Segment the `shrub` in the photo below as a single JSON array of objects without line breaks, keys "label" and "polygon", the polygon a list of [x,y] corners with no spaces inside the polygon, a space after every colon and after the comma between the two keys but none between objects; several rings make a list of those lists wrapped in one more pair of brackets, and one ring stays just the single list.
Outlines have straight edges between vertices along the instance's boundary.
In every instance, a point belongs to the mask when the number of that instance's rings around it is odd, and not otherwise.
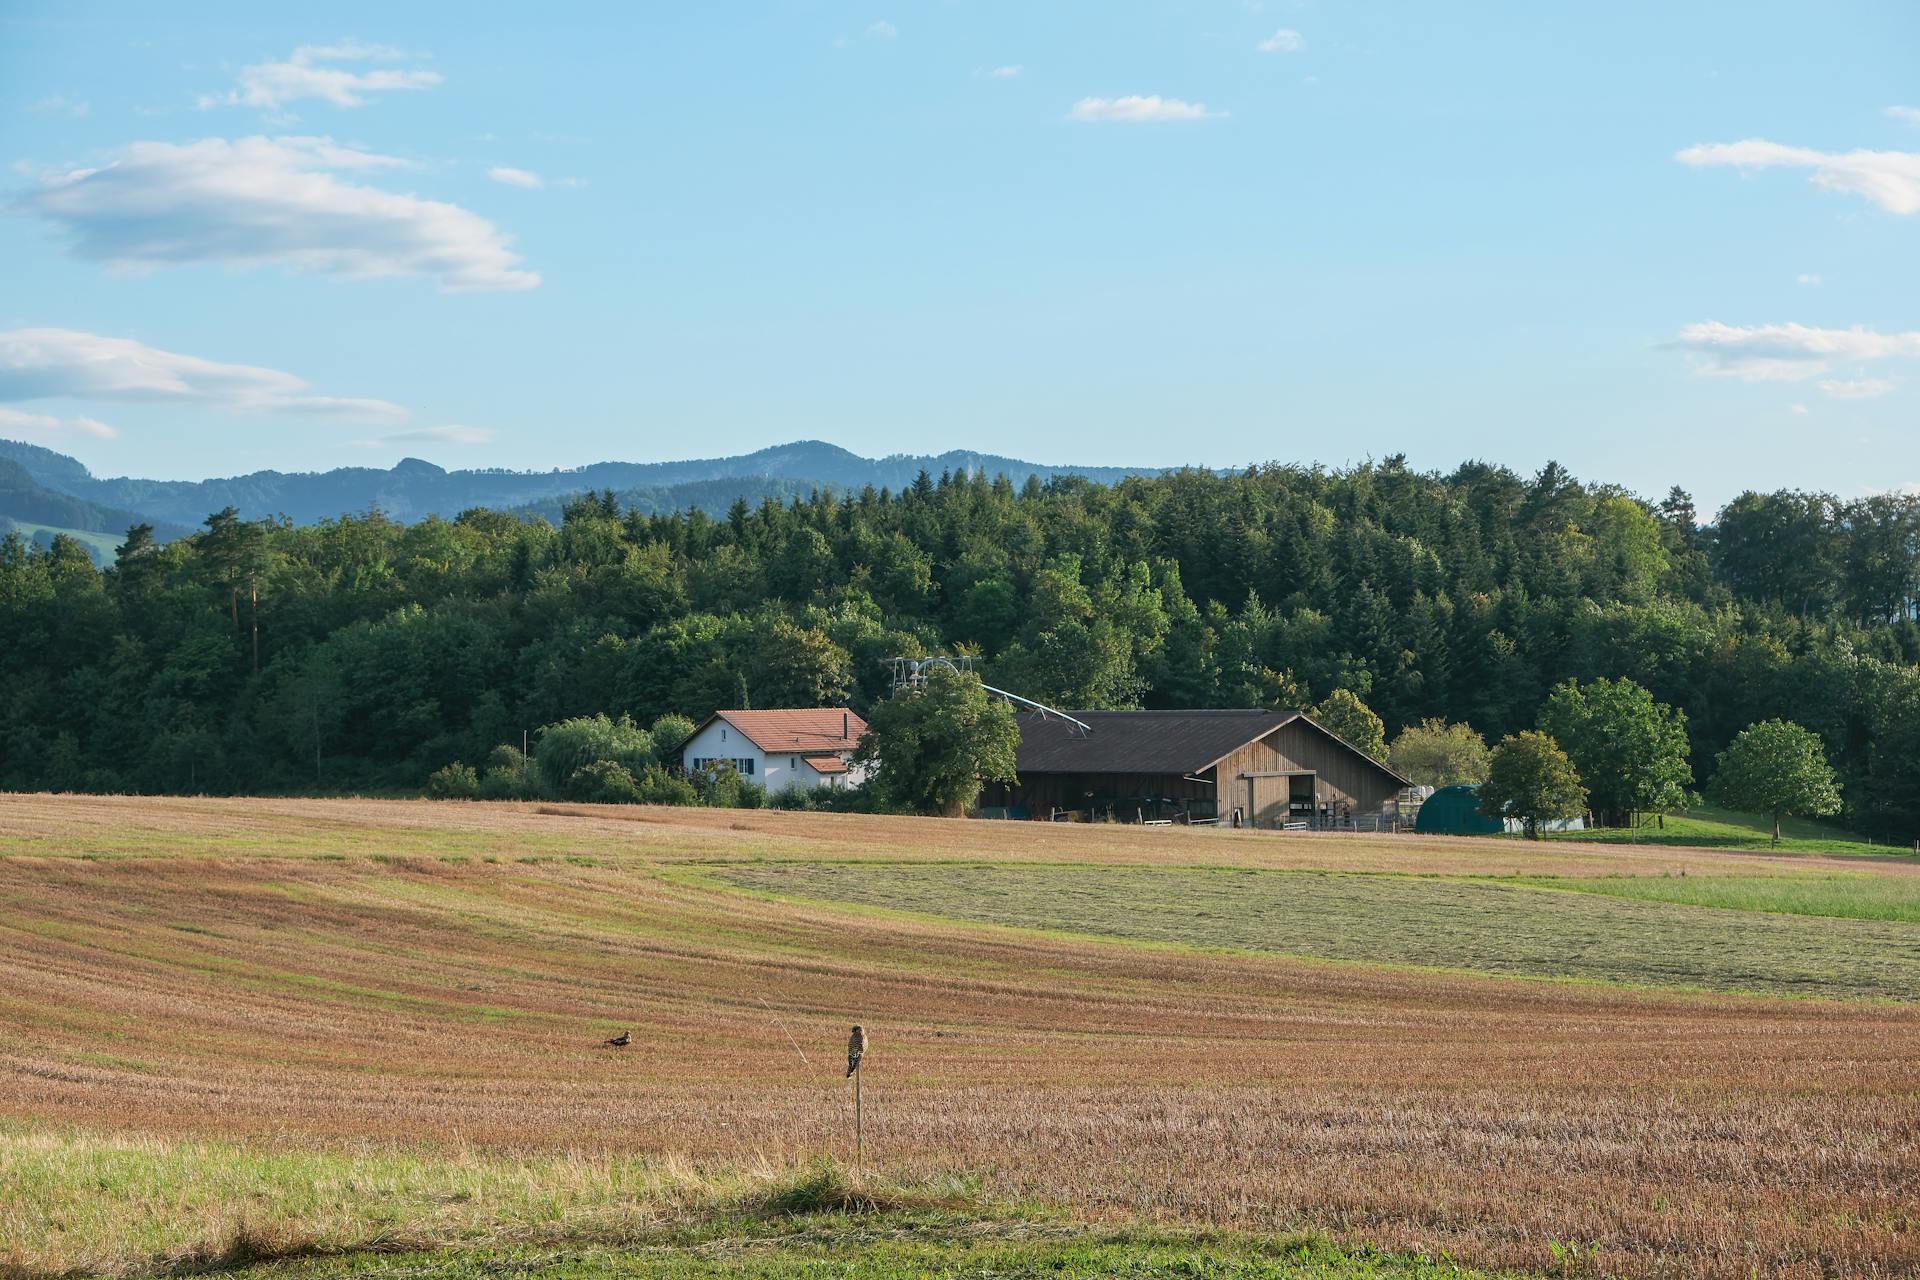
[{"label": "shrub", "polygon": [[692,775],[692,781],[704,803],[715,807],[756,809],[766,805],[766,793],[763,787],[745,780],[730,763],[722,762]]},{"label": "shrub", "polygon": [[566,788],[567,797],[578,801],[607,803],[638,803],[643,799],[639,785],[631,771],[625,765],[616,761],[603,759],[594,761],[578,769],[569,777]]},{"label": "shrub", "polygon": [[480,798],[494,800],[534,798],[540,794],[539,789],[531,785],[531,780],[523,776],[520,771],[501,767],[494,767],[489,769],[480,777],[479,790]]},{"label": "shrub", "polygon": [[631,782],[655,761],[653,738],[624,714],[617,721],[600,714],[560,721],[542,728],[533,754],[546,786],[572,793],[574,776],[581,770],[599,761],[621,764]]},{"label": "shrub", "polygon": [[640,792],[642,801],[649,804],[695,806],[701,803],[700,793],[692,783],[680,776],[656,765],[648,770],[640,783]]},{"label": "shrub", "polygon": [[655,759],[663,763],[669,763],[675,760],[677,754],[697,728],[693,720],[681,715],[667,714],[657,719],[648,731]]},{"label": "shrub", "polygon": [[544,794],[537,771],[530,767],[530,762],[518,748],[502,743],[489,753],[479,784],[480,798],[493,800],[537,798]]},{"label": "shrub", "polygon": [[810,790],[802,787],[797,783],[790,783],[778,792],[770,793],[767,799],[768,807],[779,810],[800,811],[812,810],[817,807]]},{"label": "shrub", "polygon": [[427,793],[431,798],[469,800],[477,798],[481,793],[480,779],[473,768],[459,761],[454,761],[433,773],[428,780]]}]

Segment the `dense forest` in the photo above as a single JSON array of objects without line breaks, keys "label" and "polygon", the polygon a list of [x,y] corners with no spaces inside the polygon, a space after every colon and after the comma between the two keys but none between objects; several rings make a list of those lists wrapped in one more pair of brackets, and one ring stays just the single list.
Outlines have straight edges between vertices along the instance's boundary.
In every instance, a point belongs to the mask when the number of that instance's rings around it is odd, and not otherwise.
[{"label": "dense forest", "polygon": [[136,527],[106,570],[66,538],[43,550],[13,536],[0,546],[0,787],[110,791],[417,791],[433,771],[556,720],[602,712],[652,725],[661,715],[849,701],[863,712],[887,692],[889,656],[940,650],[977,653],[990,682],[1061,707],[1308,706],[1340,688],[1355,691],[1395,730],[1429,716],[1468,722],[1491,739],[1534,725],[1550,688],[1566,678],[1628,677],[1683,712],[1697,777],[1749,722],[1781,716],[1816,731],[1839,772],[1852,825],[1897,840],[1920,832],[1920,499],[1743,494],[1706,529],[1682,490],[1650,505],[1617,488],[1581,484],[1555,464],[1531,478],[1478,462],[1445,475],[1415,472],[1397,458],[1344,471],[1273,465],[1226,475],[1190,470],[1105,484],[1071,476],[1014,485],[967,472],[921,477],[905,489],[735,505],[728,514],[636,512],[605,492],[569,500],[558,522],[483,509],[401,525],[376,511],[303,525],[216,514],[193,536],[162,545]]}]

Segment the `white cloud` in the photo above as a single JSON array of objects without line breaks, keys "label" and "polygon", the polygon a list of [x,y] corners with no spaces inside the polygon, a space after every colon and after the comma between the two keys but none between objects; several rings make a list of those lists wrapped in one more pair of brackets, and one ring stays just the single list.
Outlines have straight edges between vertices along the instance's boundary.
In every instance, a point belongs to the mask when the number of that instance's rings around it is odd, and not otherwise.
[{"label": "white cloud", "polygon": [[869,25],[866,29],[866,34],[874,38],[887,39],[895,38],[898,34],[897,27],[885,20],[878,20]]},{"label": "white cloud", "polygon": [[1025,69],[1019,64],[1009,64],[993,68],[985,73],[989,78],[1006,79],[1017,77]]},{"label": "white cloud", "polygon": [[1876,398],[1894,391],[1898,383],[1890,379],[1874,378],[1862,378],[1849,380],[1825,379],[1817,383],[1818,388],[1831,398],[1851,400]]},{"label": "white cloud", "polygon": [[1920,108],[1896,105],[1885,107],[1885,114],[1904,123],[1914,125],[1920,125]]},{"label": "white cloud", "polygon": [[1920,356],[1920,331],[1882,333],[1859,326],[1846,329],[1818,328],[1793,323],[1735,327],[1718,322],[1705,322],[1684,327],[1673,345],[1692,354],[1702,374],[1737,377],[1747,381],[1804,381],[1828,373],[1834,365],[1887,358]]},{"label": "white cloud", "polygon": [[347,41],[338,44],[300,46],[285,61],[269,61],[241,68],[238,87],[223,94],[202,95],[197,102],[202,109],[221,105],[254,107],[276,110],[291,102],[308,98],[324,100],[344,109],[366,105],[368,94],[392,91],[428,89],[443,82],[439,73],[422,69],[370,69],[357,71],[329,64],[341,62],[392,61],[405,57],[399,50],[386,46]]},{"label": "white cloud", "polygon": [[1795,402],[1790,407],[1791,412],[1797,416],[1806,416],[1810,411],[1808,405],[1802,402]]},{"label": "white cloud", "polygon": [[1797,283],[1803,286],[1812,287],[1818,287],[1823,283],[1821,275],[1815,273],[1802,273],[1797,278]]},{"label": "white cloud", "polygon": [[0,404],[0,432],[13,439],[56,439],[74,435],[85,435],[100,439],[116,439],[120,434],[115,428],[94,418],[84,416],[65,418],[13,409]]},{"label": "white cloud", "polygon": [[1305,43],[1303,35],[1295,29],[1281,28],[1268,38],[1259,42],[1257,48],[1260,52],[1269,53],[1285,52],[1290,53],[1304,49]]},{"label": "white cloud", "polygon": [[1748,139],[1733,143],[1703,144],[1685,148],[1674,156],[1679,162],[1692,166],[1730,166],[1745,169],[1784,167],[1812,169],[1809,181],[1818,187],[1863,196],[1887,211],[1902,215],[1920,212],[1920,153],[1863,150],[1835,153],[1785,145],[1759,139]]},{"label": "white cloud", "polygon": [[1227,112],[1210,112],[1203,103],[1194,103],[1152,95],[1129,95],[1115,98],[1085,97],[1074,104],[1067,115],[1070,119],[1086,122],[1111,122],[1144,123],[1194,120],[1226,117]]},{"label": "white cloud", "polygon": [[39,99],[27,108],[30,112],[38,114],[62,114],[78,118],[87,116],[90,111],[90,104],[87,100],[74,98],[64,95],[53,95]]},{"label": "white cloud", "polygon": [[59,328],[35,328],[0,332],[0,403],[62,398],[184,403],[248,412],[281,412],[340,417],[379,422],[402,422],[410,415],[404,407],[382,400],[314,395],[308,382],[292,374],[256,366],[222,363],[154,348],[137,341]]},{"label": "white cloud", "polygon": [[507,185],[530,189],[537,189],[546,185],[543,179],[537,173],[509,166],[494,166],[488,170],[488,175],[493,181]]},{"label": "white cloud", "polygon": [[254,136],[231,141],[215,138],[179,145],[161,142],[135,142],[104,166],[55,175],[15,202],[17,207],[41,214],[68,232],[79,257],[137,269],[196,263],[280,263],[295,270],[364,277],[422,274],[435,277],[443,290],[513,290],[537,287],[539,275],[521,268],[505,237],[489,220],[456,205],[341,180],[334,172],[401,167],[406,162],[318,138]]},{"label": "white cloud", "polygon": [[377,438],[351,442],[358,447],[373,448],[390,448],[422,443],[470,446],[488,443],[495,439],[497,433],[495,429],[460,425],[448,425],[438,427],[420,428],[382,436]]}]

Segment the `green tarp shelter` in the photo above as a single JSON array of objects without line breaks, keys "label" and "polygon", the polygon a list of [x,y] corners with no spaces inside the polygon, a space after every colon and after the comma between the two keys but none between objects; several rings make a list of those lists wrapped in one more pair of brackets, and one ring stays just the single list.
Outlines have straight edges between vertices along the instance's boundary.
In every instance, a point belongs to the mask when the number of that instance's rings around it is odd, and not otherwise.
[{"label": "green tarp shelter", "polygon": [[1449,785],[1438,789],[1422,803],[1415,822],[1415,832],[1422,834],[1494,835],[1503,833],[1505,828],[1501,819],[1484,816],[1479,810],[1477,787],[1472,785]]}]

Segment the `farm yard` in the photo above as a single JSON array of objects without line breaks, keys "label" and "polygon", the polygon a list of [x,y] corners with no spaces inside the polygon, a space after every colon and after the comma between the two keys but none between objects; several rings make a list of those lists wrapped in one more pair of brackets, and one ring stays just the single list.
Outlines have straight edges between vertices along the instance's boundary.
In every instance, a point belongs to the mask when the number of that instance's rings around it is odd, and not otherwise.
[{"label": "farm yard", "polygon": [[[503,1269],[582,1275],[1037,1273],[1287,1276],[1904,1274],[1920,1266],[1920,861],[1875,854],[956,821],[763,811],[459,803],[10,796],[0,800],[0,1273],[14,1278],[269,1266],[275,1276],[498,1274]],[[841,1051],[851,1022],[867,1025],[865,1175],[852,1171],[852,1109]]]}]

